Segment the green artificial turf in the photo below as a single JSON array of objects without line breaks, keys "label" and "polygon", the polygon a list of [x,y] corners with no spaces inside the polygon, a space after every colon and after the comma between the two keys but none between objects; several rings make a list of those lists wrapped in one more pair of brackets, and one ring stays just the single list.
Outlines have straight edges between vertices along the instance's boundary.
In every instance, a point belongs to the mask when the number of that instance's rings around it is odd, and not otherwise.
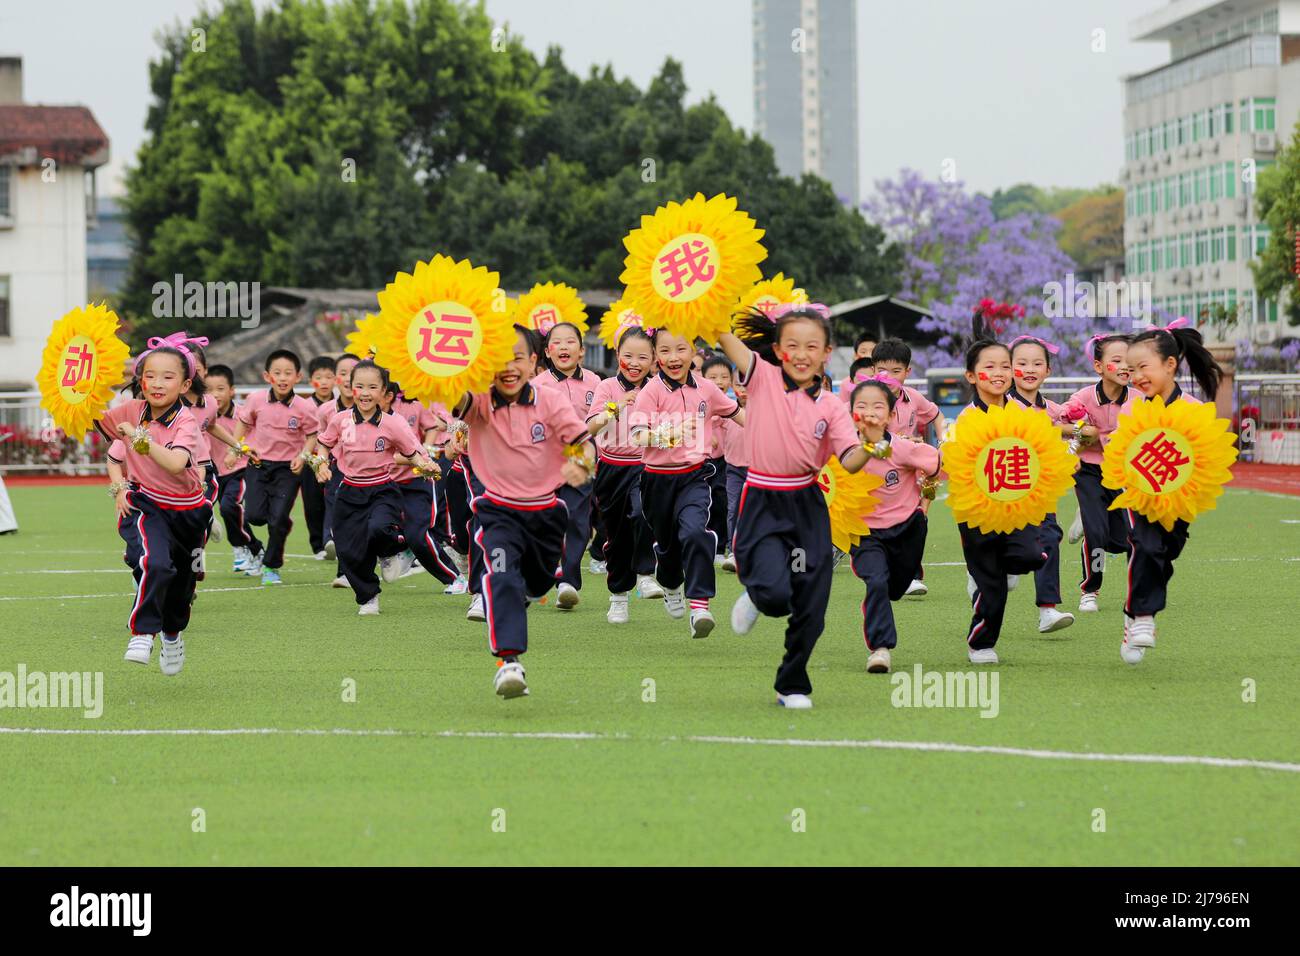
[{"label": "green artificial turf", "polygon": [[[109,501],[100,487],[18,487],[9,490],[23,528],[0,541],[0,672],[102,671],[106,703],[98,720],[69,709],[1,708],[0,727],[78,730],[265,729],[274,735],[0,735],[0,865],[31,864],[861,864],[1295,864],[1300,861],[1300,772],[1255,767],[1121,762],[852,746],[855,741],[931,742],[1070,753],[1183,755],[1300,763],[1300,660],[1296,653],[1300,500],[1230,489],[1195,525],[1159,622],[1159,644],[1137,668],[1119,661],[1124,558],[1111,557],[1100,612],[1055,635],[1039,636],[1031,581],[1014,591],[1000,644],[998,716],[984,719],[977,708],[894,707],[890,675],[866,675],[858,580],[841,567],[812,669],[816,710],[794,713],[775,706],[772,685],[784,624],[765,619],[745,638],[732,634],[725,618],[740,586],[720,572],[715,633],[698,642],[655,601],[633,600],[628,626],[607,625],[605,579],[587,575],[577,610],[530,609],[529,697],[507,702],[495,697],[484,625],[464,621],[468,597],[445,597],[424,574],[385,587],[379,618],[358,618],[351,591],[329,589],[334,565],[310,560],[299,513],[280,588],[230,573],[228,544],[212,545],[187,639],[186,669],[175,678],[122,660],[132,591]],[[956,532],[945,504],[934,506],[926,558],[930,596],[895,604],[900,636],[894,671],[975,671],[964,655],[969,612]],[[1075,591],[1075,550],[1067,546],[1062,575],[1068,609]],[[778,740],[835,741],[835,746],[781,745]]]}]

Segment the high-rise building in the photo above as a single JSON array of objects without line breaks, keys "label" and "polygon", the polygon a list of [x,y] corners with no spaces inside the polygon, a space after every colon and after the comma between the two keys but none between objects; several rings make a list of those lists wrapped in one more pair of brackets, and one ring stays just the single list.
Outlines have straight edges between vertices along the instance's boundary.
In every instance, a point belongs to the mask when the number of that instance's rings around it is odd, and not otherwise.
[{"label": "high-rise building", "polygon": [[1211,324],[1206,338],[1228,340],[1245,337],[1262,344],[1300,331],[1289,325],[1277,301],[1258,296],[1249,265],[1269,241],[1269,227],[1259,220],[1255,200],[1256,176],[1270,165],[1300,116],[1300,0],[1175,0],[1135,20],[1129,29],[1134,40],[1169,43],[1170,63],[1125,80],[1125,164],[1120,175],[1125,192],[1125,278],[1150,284],[1153,308]]},{"label": "high-rise building", "polygon": [[827,179],[842,202],[856,206],[858,199],[858,78],[856,48],[856,0],[753,0],[755,131],[772,144],[781,173],[796,177],[807,171]]}]

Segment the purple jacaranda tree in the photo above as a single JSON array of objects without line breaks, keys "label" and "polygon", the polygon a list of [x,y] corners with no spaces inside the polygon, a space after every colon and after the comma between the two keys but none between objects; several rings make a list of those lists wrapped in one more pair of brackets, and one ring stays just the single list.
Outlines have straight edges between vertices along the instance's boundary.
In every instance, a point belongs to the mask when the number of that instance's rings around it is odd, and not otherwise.
[{"label": "purple jacaranda tree", "polygon": [[[937,344],[914,349],[916,369],[962,364],[964,351],[971,338],[971,318],[978,303],[987,298],[1022,306],[1026,314],[1000,331],[1004,342],[1021,333],[1036,335],[1061,347],[1052,365],[1057,374],[1092,374],[1092,366],[1082,349],[1096,331],[1133,328],[1132,318],[1092,319],[1080,300],[1072,307],[1065,304],[1067,278],[1075,267],[1056,242],[1060,224],[1054,217],[1028,212],[997,220],[988,197],[968,194],[961,182],[929,181],[916,170],[903,169],[896,179],[876,182],[876,194],[862,205],[868,216],[906,251],[900,296],[930,309],[935,317],[920,320],[919,329],[937,335]],[[1044,288],[1050,283],[1060,283],[1054,296]]]}]

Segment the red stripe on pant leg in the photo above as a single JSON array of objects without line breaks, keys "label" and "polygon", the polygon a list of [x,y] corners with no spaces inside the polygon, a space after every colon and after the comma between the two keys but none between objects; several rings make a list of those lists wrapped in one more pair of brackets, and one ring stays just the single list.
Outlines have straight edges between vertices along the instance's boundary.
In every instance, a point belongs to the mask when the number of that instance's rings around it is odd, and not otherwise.
[{"label": "red stripe on pant leg", "polygon": [[480,527],[473,539],[483,553],[484,571],[480,579],[480,589],[484,604],[485,614],[487,621],[490,648],[495,655],[498,649],[495,637],[495,629],[490,590],[491,567],[482,538],[482,528]]},{"label": "red stripe on pant leg", "polygon": [[143,553],[138,563],[142,573],[137,588],[137,596],[129,617],[129,626],[133,635],[138,633],[135,628],[138,612],[144,596],[147,579],[149,550],[143,524],[145,514],[141,512],[136,523],[138,533],[141,539]]}]

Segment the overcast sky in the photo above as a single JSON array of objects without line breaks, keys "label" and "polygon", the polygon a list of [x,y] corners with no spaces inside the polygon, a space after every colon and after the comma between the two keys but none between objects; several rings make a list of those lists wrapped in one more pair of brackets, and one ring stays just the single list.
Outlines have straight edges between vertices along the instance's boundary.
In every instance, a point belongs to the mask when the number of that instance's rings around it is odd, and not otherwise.
[{"label": "overcast sky", "polygon": [[[1135,17],[1165,4],[1162,0],[858,0],[861,172],[864,196],[873,182],[909,165],[937,178],[945,159],[955,160],[958,177],[980,192],[1027,181],[1046,186],[1088,186],[1114,181],[1123,160],[1121,77],[1151,68],[1167,60],[1167,45],[1129,42],[1128,25]],[[692,101],[713,94],[736,123],[752,130],[751,1],[744,0],[486,0],[490,16],[509,25],[539,57],[551,43],[562,47],[570,69],[583,73],[592,65],[609,63],[643,87],[669,54],[683,62]],[[101,191],[111,193],[141,142],[148,103],[147,61],[156,54],[154,30],[179,18],[187,22],[201,0],[0,0],[0,53],[24,56],[26,102],[88,105],[111,139],[112,163],[101,175]],[[1104,30],[1104,52],[1093,52],[1097,30]]]}]

